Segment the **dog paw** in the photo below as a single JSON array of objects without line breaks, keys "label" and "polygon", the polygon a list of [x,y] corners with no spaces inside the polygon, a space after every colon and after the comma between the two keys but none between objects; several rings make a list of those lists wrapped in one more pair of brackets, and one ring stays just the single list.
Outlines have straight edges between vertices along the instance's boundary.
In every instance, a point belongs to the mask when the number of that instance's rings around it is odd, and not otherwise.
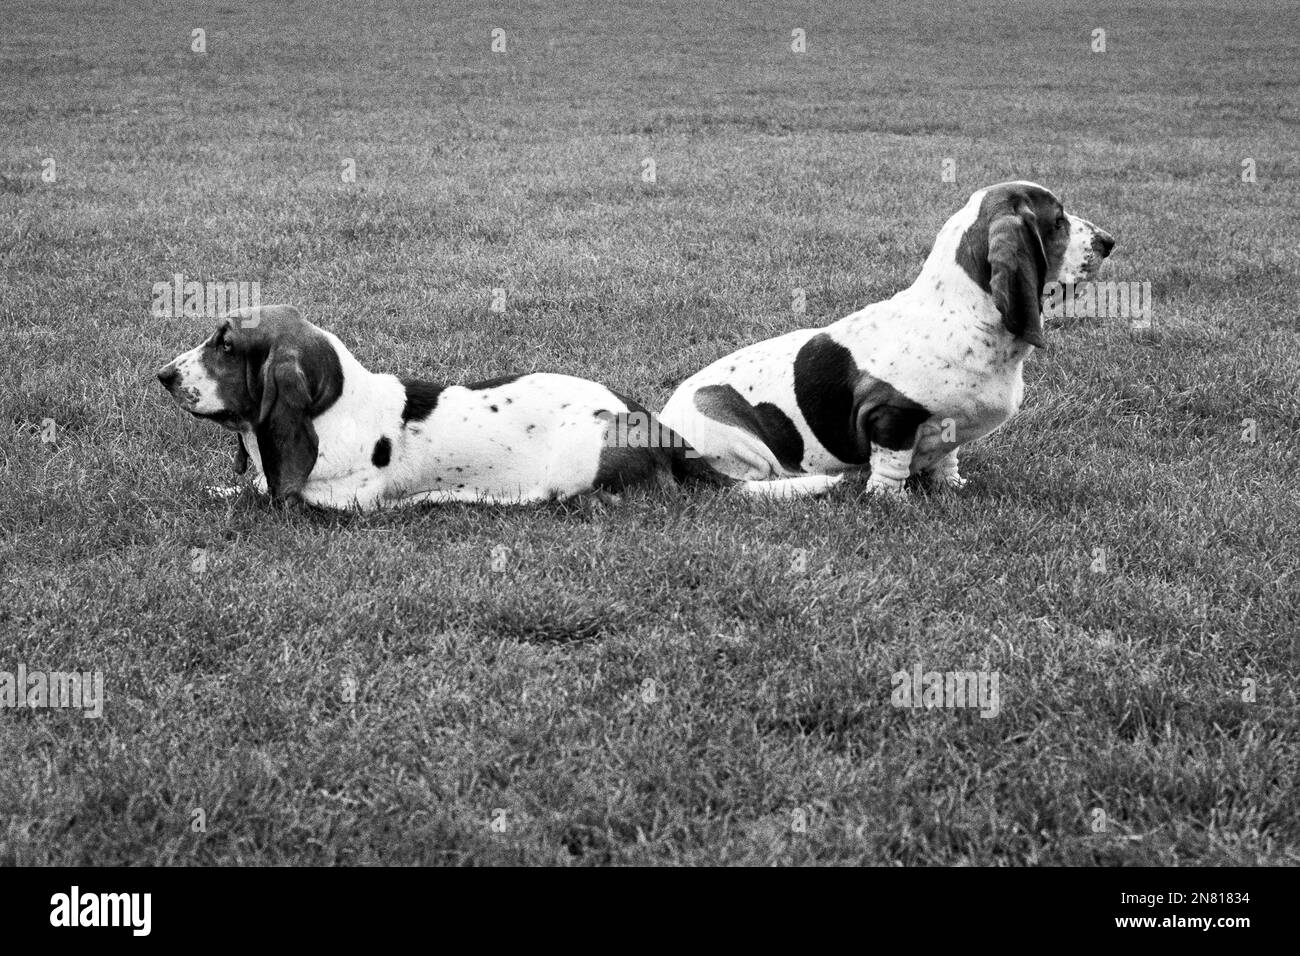
[{"label": "dog paw", "polygon": [[935,468],[922,473],[920,483],[923,488],[930,492],[959,491],[967,485],[968,481],[955,471],[949,472],[941,468]]},{"label": "dog paw", "polygon": [[960,491],[968,484],[968,480],[957,474],[946,474],[941,471],[928,476],[926,482],[927,487],[936,491]]},{"label": "dog paw", "polygon": [[899,499],[906,498],[905,480],[887,477],[874,472],[866,481],[866,490],[867,494],[879,495]]},{"label": "dog paw", "polygon": [[240,486],[206,486],[205,491],[209,497],[220,500],[226,500],[238,496],[240,492]]}]

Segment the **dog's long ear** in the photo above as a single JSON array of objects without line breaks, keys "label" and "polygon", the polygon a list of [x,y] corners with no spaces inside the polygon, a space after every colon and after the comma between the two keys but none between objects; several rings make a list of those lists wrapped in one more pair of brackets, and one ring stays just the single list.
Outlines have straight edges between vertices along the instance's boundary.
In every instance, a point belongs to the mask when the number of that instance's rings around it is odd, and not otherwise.
[{"label": "dog's long ear", "polygon": [[1005,326],[1011,333],[1039,348],[1046,348],[1042,333],[1041,298],[1046,275],[1046,258],[1033,212],[1025,203],[1013,213],[997,217],[988,228],[988,261],[991,268],[990,289]]},{"label": "dog's long ear", "polygon": [[312,391],[298,348],[273,348],[261,368],[262,397],[255,431],[263,470],[273,500],[280,501],[300,496],[315,463],[318,451],[318,438],[311,420]]}]

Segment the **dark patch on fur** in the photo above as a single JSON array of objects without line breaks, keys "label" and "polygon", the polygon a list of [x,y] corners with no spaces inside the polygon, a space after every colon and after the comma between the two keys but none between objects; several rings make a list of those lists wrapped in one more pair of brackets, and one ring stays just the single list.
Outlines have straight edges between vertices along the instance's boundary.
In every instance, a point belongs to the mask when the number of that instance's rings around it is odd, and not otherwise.
[{"label": "dark patch on fur", "polygon": [[392,447],[389,437],[380,437],[375,446],[372,455],[372,464],[377,467],[385,467],[390,463]]},{"label": "dark patch on fur", "polygon": [[871,443],[896,451],[912,448],[916,440],[916,430],[933,415],[928,409],[908,398],[887,382],[869,378],[864,378],[856,393],[856,430],[869,453]]},{"label": "dark patch on fur", "polygon": [[493,388],[513,383],[528,373],[518,373],[493,378],[469,384],[463,387],[472,390],[481,390]]},{"label": "dark patch on fur", "polygon": [[795,358],[794,373],[795,396],[798,407],[816,438],[836,458],[847,463],[862,464],[869,460],[870,448],[862,442],[855,428],[854,391],[859,373],[850,351],[823,333],[813,337],[801,347]]},{"label": "dark patch on fur", "polygon": [[988,261],[988,230],[991,220],[987,212],[992,192],[983,201],[975,221],[963,234],[958,244],[955,259],[958,266],[985,292],[990,292],[991,267]]},{"label": "dark patch on fur", "polygon": [[869,463],[872,443],[895,451],[913,447],[918,426],[932,416],[929,410],[908,398],[888,383],[862,375],[848,350],[824,333],[811,338],[800,350],[795,359],[795,393],[799,408],[816,438],[835,458],[850,464]]},{"label": "dark patch on fur", "polygon": [[409,379],[401,379],[406,392],[406,399],[402,414],[402,422],[420,421],[428,418],[436,406],[444,386],[424,381]]},{"label": "dark patch on fur", "polygon": [[773,453],[784,469],[791,472],[802,472],[804,449],[803,439],[791,419],[776,405],[766,402],[752,404],[730,385],[714,385],[701,388],[694,394],[694,403],[698,411],[722,423],[744,429],[762,440]]}]

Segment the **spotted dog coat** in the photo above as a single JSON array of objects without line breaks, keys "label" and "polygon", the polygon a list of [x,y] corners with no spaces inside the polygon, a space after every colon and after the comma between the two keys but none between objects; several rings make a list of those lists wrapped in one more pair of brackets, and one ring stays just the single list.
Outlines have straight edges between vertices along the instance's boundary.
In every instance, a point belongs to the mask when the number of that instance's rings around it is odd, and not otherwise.
[{"label": "spotted dog coat", "polygon": [[980,190],[943,226],[916,281],[890,299],[866,307],[825,328],[802,329],[739,350],[698,372],[679,386],[662,413],[661,420],[690,443],[715,468],[732,477],[784,486],[790,494],[821,492],[849,470],[868,469],[870,490],[900,492],[909,474],[922,474],[929,482],[959,488],[958,448],[997,429],[1019,409],[1023,395],[1022,365],[1031,345],[1042,347],[1041,300],[1044,283],[1082,281],[1095,272],[1115,241],[1095,225],[1065,212],[1055,194],[1032,182],[1009,182]]},{"label": "spotted dog coat", "polygon": [[658,425],[640,405],[592,381],[563,375],[538,373],[505,377],[464,386],[440,385],[367,371],[336,336],[309,323],[291,306],[268,306],[229,313],[208,340],[173,360],[158,373],[159,380],[183,409],[238,433],[237,471],[253,464],[255,488],[281,501],[300,500],[323,507],[369,509],[422,502],[474,501],[521,503],[569,497],[592,490],[614,491],[643,481],[671,485],[678,478],[726,479],[686,455],[684,443],[627,436]]}]

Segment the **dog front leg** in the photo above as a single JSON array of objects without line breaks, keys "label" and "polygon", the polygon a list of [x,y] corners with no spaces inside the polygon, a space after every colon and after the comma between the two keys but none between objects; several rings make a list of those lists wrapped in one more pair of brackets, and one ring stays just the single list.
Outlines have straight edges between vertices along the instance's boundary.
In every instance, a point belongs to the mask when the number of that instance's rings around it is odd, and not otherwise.
[{"label": "dog front leg", "polygon": [[959,490],[967,484],[967,480],[960,475],[958,449],[953,447],[939,462],[925,471],[925,481],[928,487],[936,490],[945,488]]},{"label": "dog front leg", "polygon": [[883,493],[898,496],[904,495],[904,485],[910,473],[913,452],[911,448],[898,450],[888,449],[873,442],[871,446],[870,465],[871,473],[867,482],[867,491],[873,493]]}]

